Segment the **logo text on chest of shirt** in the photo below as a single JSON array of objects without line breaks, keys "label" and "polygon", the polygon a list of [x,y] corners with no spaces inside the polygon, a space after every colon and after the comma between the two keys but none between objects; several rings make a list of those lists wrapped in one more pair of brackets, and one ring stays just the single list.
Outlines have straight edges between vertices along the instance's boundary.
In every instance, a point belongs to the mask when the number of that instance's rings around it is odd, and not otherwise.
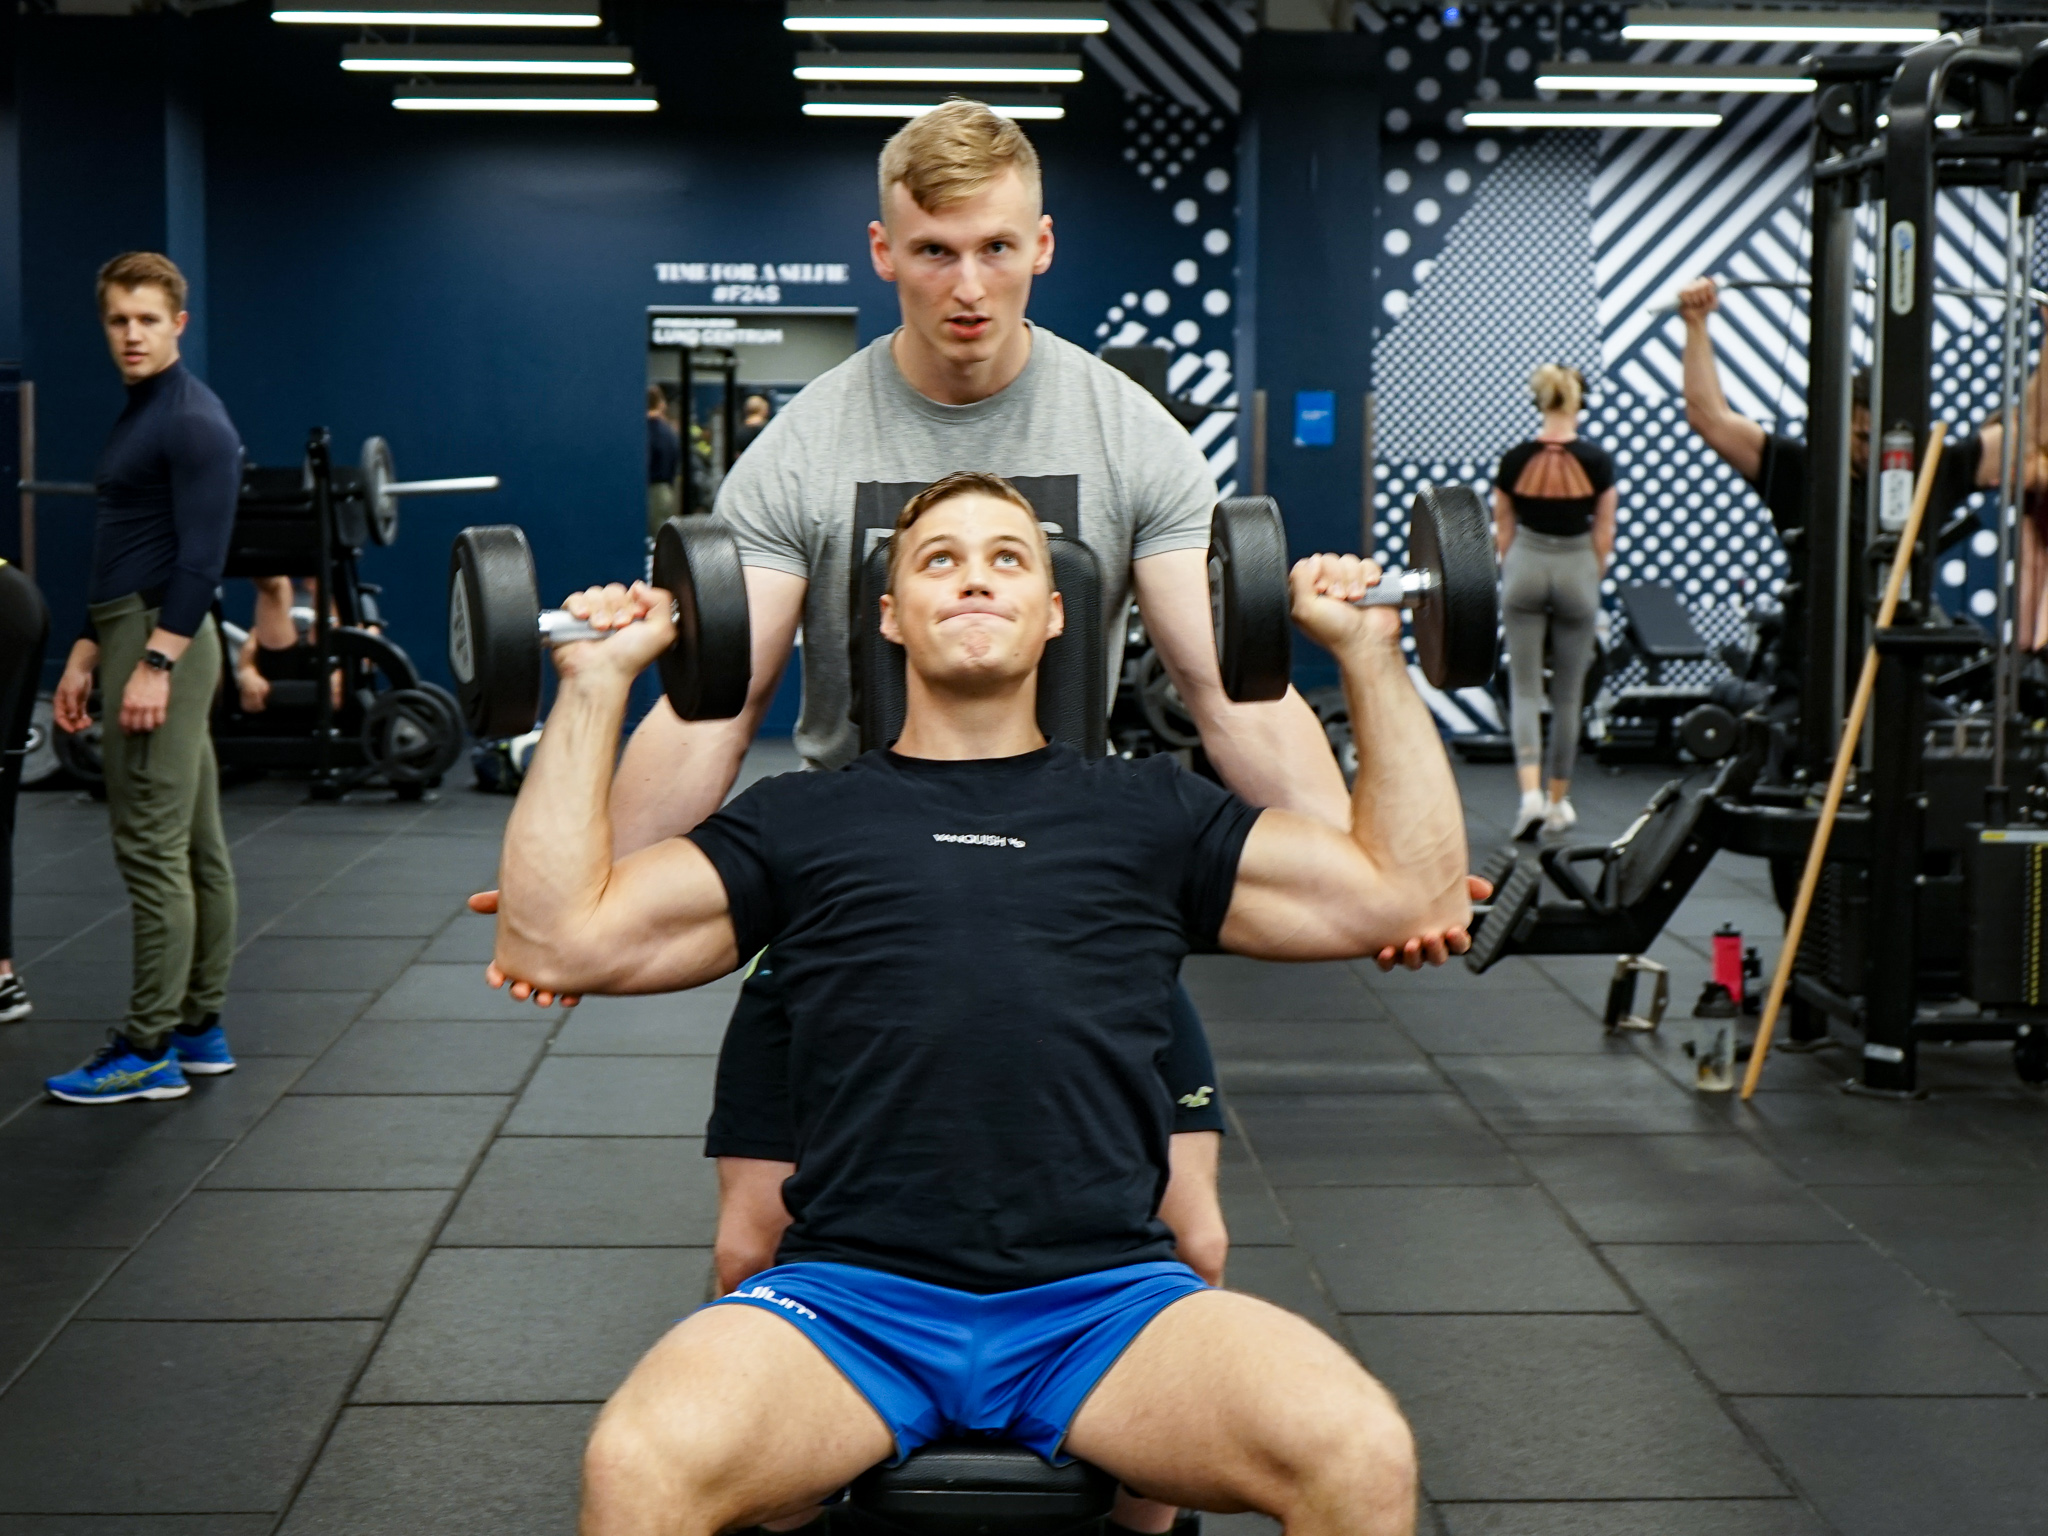
[{"label": "logo text on chest of shirt", "polygon": [[998,834],[963,834],[933,833],[934,842],[991,847],[1025,848],[1027,844],[1024,839]]}]

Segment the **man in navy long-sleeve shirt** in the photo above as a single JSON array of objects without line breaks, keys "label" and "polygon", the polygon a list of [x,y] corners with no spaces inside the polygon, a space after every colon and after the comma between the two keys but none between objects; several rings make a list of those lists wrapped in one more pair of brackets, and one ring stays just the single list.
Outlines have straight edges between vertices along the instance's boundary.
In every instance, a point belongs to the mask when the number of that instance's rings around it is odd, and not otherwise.
[{"label": "man in navy long-sleeve shirt", "polygon": [[97,283],[101,318],[129,399],[108,440],[96,478],[99,509],[86,629],[74,645],[54,701],[56,724],[69,732],[85,729],[93,671],[98,668],[110,718],[101,738],[115,853],[133,906],[134,978],[126,1023],[88,1064],[47,1081],[52,1096],[79,1104],[176,1097],[190,1092],[186,1075],[228,1072],[235,1065],[220,1024],[235,935],[235,880],[220,820],[217,767],[207,723],[221,668],[221,642],[210,611],[226,557],[236,509],[242,454],[239,437],[218,398],[181,364],[178,343],[186,323],[184,277],[166,256],[132,251],[105,264]]}]

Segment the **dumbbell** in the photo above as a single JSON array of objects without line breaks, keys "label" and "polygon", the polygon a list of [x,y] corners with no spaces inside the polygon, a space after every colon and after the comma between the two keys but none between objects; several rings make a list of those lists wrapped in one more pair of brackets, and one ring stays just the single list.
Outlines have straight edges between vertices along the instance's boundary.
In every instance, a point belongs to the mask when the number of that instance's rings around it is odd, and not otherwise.
[{"label": "dumbbell", "polygon": [[[501,739],[526,734],[539,716],[543,646],[608,638],[614,631],[601,631],[563,609],[541,610],[534,557],[524,531],[514,524],[465,527],[454,540],[450,565],[448,657],[468,727],[479,739]],[[656,662],[666,695],[679,717],[688,720],[733,718],[744,709],[751,682],[750,622],[739,551],[729,531],[705,518],[674,517],[657,530],[652,570],[653,585],[671,594],[677,638]]]},{"label": "dumbbell", "polygon": [[[1361,606],[1395,606],[1410,612],[1420,669],[1431,684],[1444,691],[1486,683],[1496,668],[1499,626],[1496,568],[1491,521],[1483,502],[1469,487],[1425,486],[1412,505],[1408,544],[1411,568],[1385,570],[1379,583],[1355,603]],[[1228,697],[1241,702],[1273,700],[1285,695],[1293,667],[1286,530],[1276,500],[1252,496],[1220,502],[1213,518],[1210,558],[1211,595],[1223,681]]]}]

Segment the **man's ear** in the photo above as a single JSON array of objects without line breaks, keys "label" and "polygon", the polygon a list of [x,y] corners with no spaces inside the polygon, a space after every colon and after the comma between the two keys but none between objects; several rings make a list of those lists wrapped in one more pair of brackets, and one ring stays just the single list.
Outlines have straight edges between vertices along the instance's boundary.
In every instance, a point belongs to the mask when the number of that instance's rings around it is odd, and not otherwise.
[{"label": "man's ear", "polygon": [[176,316],[174,322],[174,335],[183,336],[189,320],[189,312],[181,310]]},{"label": "man's ear", "polygon": [[1051,605],[1046,637],[1048,640],[1059,637],[1064,631],[1066,626],[1063,597],[1056,589],[1051,595]]},{"label": "man's ear", "polygon": [[1032,267],[1033,275],[1043,275],[1049,268],[1053,260],[1055,245],[1052,216],[1041,214],[1039,222],[1037,247]]},{"label": "man's ear", "polygon": [[877,276],[884,282],[894,283],[896,279],[892,253],[885,224],[878,219],[868,224],[868,233],[872,266]]},{"label": "man's ear", "polygon": [[892,594],[884,593],[880,599],[880,615],[879,628],[883,638],[900,646],[904,643],[897,623]]}]

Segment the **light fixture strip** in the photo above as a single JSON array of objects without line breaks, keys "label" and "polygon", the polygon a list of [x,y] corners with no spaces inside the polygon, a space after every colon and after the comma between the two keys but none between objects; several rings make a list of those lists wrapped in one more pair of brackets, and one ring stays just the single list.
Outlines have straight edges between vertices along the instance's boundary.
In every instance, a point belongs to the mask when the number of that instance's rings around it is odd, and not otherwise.
[{"label": "light fixture strip", "polygon": [[1616,107],[1612,108],[1585,107],[1560,110],[1490,106],[1468,108],[1463,115],[1464,126],[1482,128],[1677,128],[1693,129],[1718,127],[1724,119],[1719,112]]},{"label": "light fixture strip", "polygon": [[574,48],[417,44],[401,47],[345,44],[340,68],[349,73],[464,74],[626,77],[635,72],[630,48]]},{"label": "light fixture strip", "polygon": [[[805,116],[820,117],[911,119],[931,111],[941,103],[892,103],[819,100],[805,102],[801,110]],[[991,112],[998,117],[1021,120],[1057,121],[1065,116],[1064,106],[1050,104],[1011,105],[988,103]]]},{"label": "light fixture strip", "polygon": [[475,86],[407,85],[393,88],[393,107],[406,111],[448,111],[637,113],[658,111],[659,102],[653,90],[643,87],[572,86]]},{"label": "light fixture strip", "polygon": [[596,10],[437,9],[433,10],[392,7],[348,9],[322,7],[272,10],[271,21],[284,24],[316,25],[556,28],[595,28],[602,22]]},{"label": "light fixture strip", "polygon": [[1076,84],[1084,78],[1078,58],[1065,54],[873,54],[799,52],[793,73],[798,80],[821,82],[1005,84]]},{"label": "light fixture strip", "polygon": [[1053,3],[980,4],[973,0],[859,0],[846,5],[788,0],[783,28],[795,32],[884,34],[1087,35],[1108,32],[1111,21],[1105,8],[1094,4]]},{"label": "light fixture strip", "polygon": [[1942,35],[1937,13],[1827,11],[1694,10],[1660,9],[1630,9],[1621,36],[1630,41],[1780,41],[1912,43],[1928,42]]},{"label": "light fixture strip", "polygon": [[1602,74],[1552,73],[1539,74],[1534,81],[1535,88],[1562,91],[1615,91],[1649,93],[1697,92],[1702,93],[1805,94],[1813,93],[1818,81],[1806,76],[1730,74],[1694,70],[1687,73],[1640,73],[1617,70]]}]

